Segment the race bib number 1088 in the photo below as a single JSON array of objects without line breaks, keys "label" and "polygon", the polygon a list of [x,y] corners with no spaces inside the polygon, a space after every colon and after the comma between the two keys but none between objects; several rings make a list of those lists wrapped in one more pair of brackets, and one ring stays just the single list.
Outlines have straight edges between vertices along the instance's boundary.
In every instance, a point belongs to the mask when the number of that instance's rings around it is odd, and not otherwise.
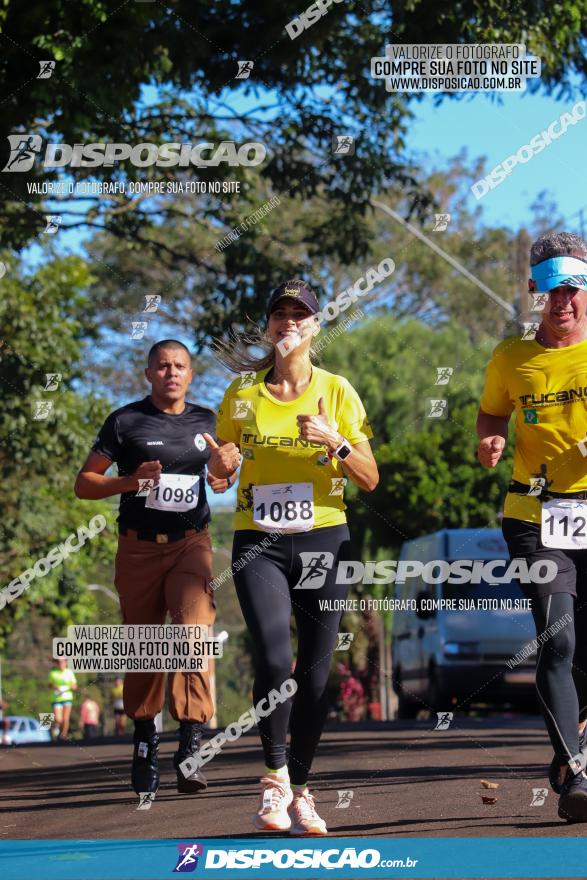
[{"label": "race bib number 1088", "polygon": [[283,483],[253,486],[253,501],[254,505],[253,518],[256,525],[267,531],[300,532],[307,531],[313,528],[314,520],[313,483]]}]

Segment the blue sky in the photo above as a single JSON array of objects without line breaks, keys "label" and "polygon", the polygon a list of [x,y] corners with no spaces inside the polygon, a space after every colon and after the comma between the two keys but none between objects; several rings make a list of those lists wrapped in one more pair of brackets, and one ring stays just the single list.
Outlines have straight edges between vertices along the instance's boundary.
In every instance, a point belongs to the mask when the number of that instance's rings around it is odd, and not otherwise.
[{"label": "blue sky", "polygon": [[[436,109],[429,97],[416,110],[416,119],[410,128],[409,143],[413,150],[429,153],[439,164],[465,147],[470,158],[486,155],[488,171],[531,140],[564,112],[570,111],[575,101],[558,101],[542,94],[502,93],[502,106],[483,95],[467,96],[463,101],[448,100]],[[584,181],[584,166],[587,147],[587,120],[583,119],[568,128],[565,134],[525,164],[518,164],[506,180],[477,203],[471,193],[470,206],[481,205],[486,224],[502,224],[515,230],[529,219],[528,209],[540,191],[546,189],[553,195],[563,217],[574,224],[573,232],[578,230],[576,213],[582,208],[587,209],[587,188]]]},{"label": "blue sky", "polygon": [[[421,102],[411,105],[415,117],[410,124],[407,140],[408,152],[420,159],[423,166],[430,167],[430,157],[434,166],[442,166],[465,148],[471,161],[481,156],[487,156],[487,172],[519,149],[566,111],[570,111],[576,100],[557,100],[551,95],[518,93],[501,93],[500,103],[483,94],[465,96],[463,100],[447,99],[438,107],[434,107],[433,95],[427,95]],[[471,209],[481,204],[483,221],[489,225],[504,225],[515,230],[529,221],[529,209],[539,192],[546,189],[554,198],[569,230],[580,232],[578,211],[585,208],[585,221],[587,226],[587,188],[583,181],[583,167],[587,144],[587,118],[568,128],[565,134],[525,164],[518,164],[508,178],[479,202],[470,194]],[[69,233],[64,231],[59,234],[59,247],[78,252],[86,234],[77,229]],[[260,97],[245,98],[232,91],[232,104],[240,110],[257,104]],[[144,91],[144,104],[151,103],[155,91],[149,88]],[[36,261],[38,249],[33,248],[28,252],[32,262]]]}]

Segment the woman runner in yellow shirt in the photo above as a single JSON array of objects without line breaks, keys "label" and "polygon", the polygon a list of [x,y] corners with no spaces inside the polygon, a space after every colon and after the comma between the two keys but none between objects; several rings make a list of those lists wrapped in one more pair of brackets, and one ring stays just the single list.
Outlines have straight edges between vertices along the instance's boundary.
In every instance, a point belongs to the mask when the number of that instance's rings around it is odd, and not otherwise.
[{"label": "woman runner in yellow shirt", "polygon": [[[208,469],[213,478],[230,480],[242,455],[233,549],[234,580],[244,617],[255,644],[254,702],[266,708],[269,691],[278,691],[292,675],[297,687],[293,700],[283,699],[258,721],[266,767],[261,780],[261,799],[253,823],[258,830],[288,830],[293,835],[327,834],[326,824],[317,813],[306,782],[327,714],[327,679],[348,586],[337,582],[338,562],[349,559],[350,545],[343,494],[347,477],[365,491],[372,491],[378,483],[378,470],[368,441],[373,436],[360,398],[346,379],[313,366],[310,355],[312,340],[319,331],[319,303],[308,285],[299,280],[282,283],[270,296],[264,340],[269,352],[261,360],[238,352],[233,345],[217,344],[219,360],[241,376],[228,387],[218,413],[217,430],[220,447],[208,435],[207,439],[213,450]],[[293,675],[290,624],[292,610],[297,626],[298,648]],[[290,725],[290,755],[286,763],[286,737]]]}]

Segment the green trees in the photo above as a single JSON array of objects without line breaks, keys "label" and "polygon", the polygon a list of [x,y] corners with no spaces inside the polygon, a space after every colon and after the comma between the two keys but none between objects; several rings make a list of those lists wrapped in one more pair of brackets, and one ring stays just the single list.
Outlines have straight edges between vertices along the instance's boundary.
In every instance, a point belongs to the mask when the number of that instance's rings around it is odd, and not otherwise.
[{"label": "green trees", "polygon": [[89,450],[98,421],[108,412],[108,404],[90,392],[79,394],[85,383],[84,355],[86,342],[96,331],[88,315],[90,304],[85,293],[91,278],[86,264],[77,257],[57,258],[27,276],[18,261],[5,257],[7,272],[1,283],[0,312],[0,382],[3,404],[0,414],[0,472],[2,483],[3,514],[0,535],[0,561],[4,586],[101,511],[107,516],[108,528],[48,574],[34,580],[28,590],[4,607],[0,615],[0,646],[15,621],[35,607],[64,629],[69,623],[85,618],[94,606],[94,599],[85,589],[90,573],[113,553],[112,517],[110,504],[81,502],[73,496],[73,479]]},{"label": "green trees", "polygon": [[[74,144],[98,143],[147,144],[257,141],[267,146],[267,159],[259,167],[191,167],[184,169],[116,163],[105,167],[42,168],[38,156],[29,172],[4,173],[0,198],[0,232],[6,247],[21,248],[43,229],[45,213],[63,213],[62,227],[109,232],[103,251],[104,274],[123,268],[124,287],[141,276],[140,266],[155,263],[150,292],[190,293],[195,303],[193,316],[186,307],[183,315],[206,331],[221,321],[235,320],[245,308],[258,315],[257,291],[273,283],[277,275],[314,273],[321,259],[344,265],[365,260],[371,247],[370,201],[384,194],[401,200],[404,213],[423,218],[432,202],[409,151],[410,108],[419,96],[390,93],[369,75],[370,57],[382,55],[386,43],[521,42],[542,61],[541,87],[567,97],[579,88],[586,71],[580,10],[571,0],[557,2],[555,13],[538,2],[501,6],[466,0],[453,7],[428,0],[390,3],[376,0],[366,7],[352,2],[331,5],[324,16],[295,40],[289,39],[284,26],[304,9],[298,0],[284,0],[277,6],[264,0],[215,0],[176,0],[172,3],[108,3],[103,0],[28,2],[25,15],[17,0],[5,0],[0,9],[0,24],[6,37],[0,65],[4,86],[3,121],[6,133],[41,136],[44,142]],[[91,178],[105,180],[239,182],[241,195],[210,194],[175,198],[117,195],[57,196],[50,200],[27,185],[54,181],[66,174],[72,182]],[[219,255],[214,243],[276,193],[283,203],[264,223]],[[352,134],[356,139],[355,155],[335,155],[331,142],[335,134]],[[238,60],[254,61],[249,80],[237,80]],[[38,79],[39,61],[56,61],[52,77]],[[3,167],[10,154],[6,140],[0,146]],[[109,257],[115,243],[120,252],[113,266]]]},{"label": "green trees", "polygon": [[[397,321],[390,314],[376,314],[337,339],[325,352],[324,366],[349,377],[363,399],[374,433],[374,446],[380,471],[380,484],[373,493],[360,495],[354,487],[348,487],[350,530],[361,558],[389,557],[389,552],[395,553],[404,540],[445,527],[495,526],[507,484],[512,452],[507,452],[494,472],[482,469],[475,457],[477,442],[475,422],[487,362],[495,341],[486,337],[474,345],[456,321],[437,326],[409,320]],[[432,418],[429,400],[444,398],[447,402],[446,418]],[[453,369],[447,384],[435,385],[441,367]]]}]

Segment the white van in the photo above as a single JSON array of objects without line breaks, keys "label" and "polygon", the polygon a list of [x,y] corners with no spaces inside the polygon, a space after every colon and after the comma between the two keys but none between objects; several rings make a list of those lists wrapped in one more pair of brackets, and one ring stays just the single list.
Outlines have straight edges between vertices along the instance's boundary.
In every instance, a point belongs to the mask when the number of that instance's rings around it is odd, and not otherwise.
[{"label": "white van", "polygon": [[[401,578],[398,571],[394,598],[405,600],[411,610],[393,610],[392,659],[393,686],[399,700],[398,718],[413,718],[421,708],[439,711],[467,708],[470,703],[511,703],[526,708],[535,706],[535,648],[531,655],[526,647],[527,659],[508,665],[521,649],[533,642],[536,634],[531,612],[519,606],[527,605],[518,582],[494,585],[483,580],[478,584],[427,583],[422,576]],[[404,542],[399,561],[418,561],[422,562],[468,560],[503,560],[502,574],[509,561],[507,546],[499,529],[445,529],[435,533]],[[468,610],[433,609],[431,599],[457,599],[457,605],[500,605],[496,610]],[[469,603],[469,599],[490,601]],[[438,575],[426,576],[429,581]]]}]

